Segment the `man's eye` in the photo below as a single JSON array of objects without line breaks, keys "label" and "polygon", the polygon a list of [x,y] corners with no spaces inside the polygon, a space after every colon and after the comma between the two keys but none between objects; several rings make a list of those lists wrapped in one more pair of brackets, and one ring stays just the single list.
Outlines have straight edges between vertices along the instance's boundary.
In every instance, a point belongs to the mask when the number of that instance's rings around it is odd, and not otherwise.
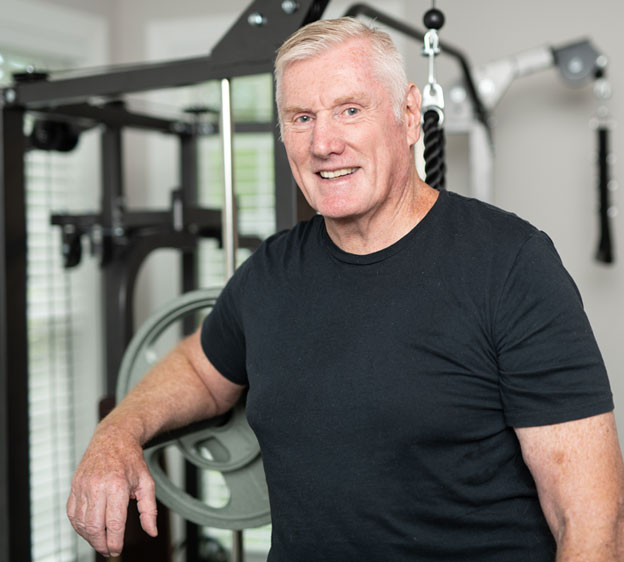
[{"label": "man's eye", "polygon": [[310,121],[310,116],[308,115],[300,115],[295,118],[295,122],[300,123],[306,123]]},{"label": "man's eye", "polygon": [[352,116],[357,114],[358,112],[359,114],[359,109],[354,107],[351,107],[347,109],[346,108],[345,112],[348,116]]}]

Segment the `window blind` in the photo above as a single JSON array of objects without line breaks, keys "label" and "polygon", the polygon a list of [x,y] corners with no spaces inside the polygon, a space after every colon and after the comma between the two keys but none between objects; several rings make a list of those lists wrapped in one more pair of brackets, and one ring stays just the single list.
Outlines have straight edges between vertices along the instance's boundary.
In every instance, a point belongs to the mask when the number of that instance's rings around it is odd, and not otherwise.
[{"label": "window blind", "polygon": [[28,287],[27,291],[29,356],[30,462],[31,493],[32,557],[34,562],[70,561],[75,559],[76,537],[66,521],[65,505],[75,461],[74,438],[74,419],[75,398],[73,393],[72,306],[70,277],[63,272],[59,232],[50,226],[50,216],[53,211],[66,207],[71,183],[71,165],[60,155],[33,150],[26,158],[28,251]]}]

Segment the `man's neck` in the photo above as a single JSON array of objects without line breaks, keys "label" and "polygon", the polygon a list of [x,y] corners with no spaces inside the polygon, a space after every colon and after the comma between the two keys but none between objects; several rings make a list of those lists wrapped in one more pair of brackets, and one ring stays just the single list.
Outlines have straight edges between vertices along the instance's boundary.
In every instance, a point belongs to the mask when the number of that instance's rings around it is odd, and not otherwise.
[{"label": "man's neck", "polygon": [[345,252],[361,255],[370,254],[387,248],[402,238],[416,226],[427,214],[436,202],[439,192],[418,179],[415,186],[405,193],[398,203],[389,208],[383,208],[367,217],[354,217],[346,219],[333,219],[325,217],[325,221],[327,232],[334,243]]}]

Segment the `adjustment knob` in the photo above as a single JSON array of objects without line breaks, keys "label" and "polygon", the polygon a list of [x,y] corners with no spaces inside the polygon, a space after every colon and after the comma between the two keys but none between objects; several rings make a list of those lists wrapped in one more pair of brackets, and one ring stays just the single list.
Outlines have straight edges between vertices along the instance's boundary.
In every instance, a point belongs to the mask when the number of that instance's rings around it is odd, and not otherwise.
[{"label": "adjustment knob", "polygon": [[438,30],[444,25],[445,19],[443,14],[439,9],[433,8],[426,12],[423,18],[423,23],[427,29],[434,29]]}]

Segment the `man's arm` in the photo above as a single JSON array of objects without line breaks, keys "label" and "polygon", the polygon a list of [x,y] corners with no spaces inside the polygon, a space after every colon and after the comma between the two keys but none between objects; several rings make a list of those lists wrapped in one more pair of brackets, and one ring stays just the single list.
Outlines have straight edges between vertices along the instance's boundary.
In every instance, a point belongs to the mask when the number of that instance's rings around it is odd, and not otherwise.
[{"label": "man's arm", "polygon": [[67,505],[68,516],[75,530],[104,556],[117,556],[122,550],[128,502],[130,498],[136,498],[142,527],[149,535],[156,536],[156,508],[154,484],[143,457],[141,446],[162,431],[175,428],[228,411],[240,397],[243,387],[230,382],[215,369],[203,353],[199,330],[182,342],[144,377],[128,394],[125,398],[98,426],[80,464],[75,472]]},{"label": "man's arm", "polygon": [[541,505],[557,544],[557,562],[614,562],[624,560],[624,469],[613,412],[559,424],[538,427],[516,428],[525,461],[531,471],[536,483]]}]

